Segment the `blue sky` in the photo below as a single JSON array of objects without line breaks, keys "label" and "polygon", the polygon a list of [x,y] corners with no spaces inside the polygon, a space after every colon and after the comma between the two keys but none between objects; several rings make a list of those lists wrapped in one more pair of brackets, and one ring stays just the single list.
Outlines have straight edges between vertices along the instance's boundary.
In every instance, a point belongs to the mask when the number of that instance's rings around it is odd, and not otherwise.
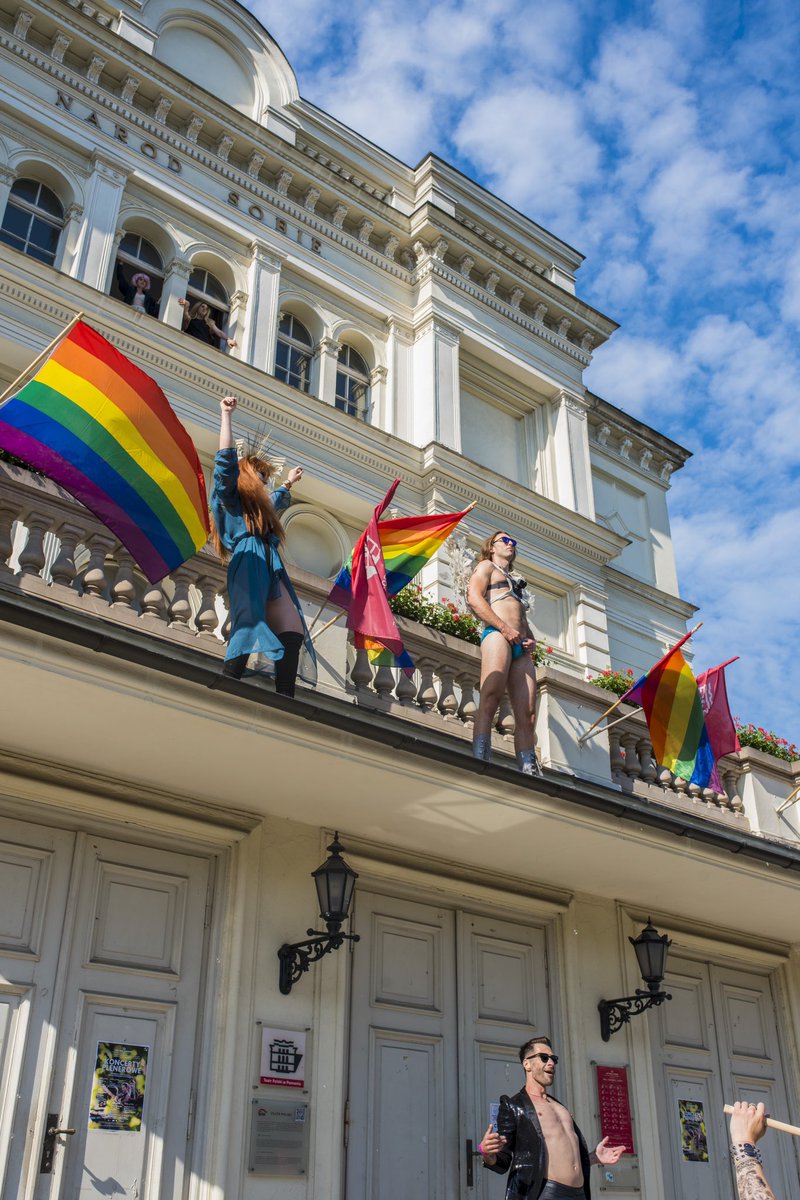
[{"label": "blue sky", "polygon": [[789,1],[669,0],[648,4],[552,0],[408,0],[402,5],[381,0],[257,0],[250,6],[282,46],[297,74],[302,95],[410,164],[434,151],[587,255],[577,281],[579,296],[619,321],[622,327],[597,354],[586,376],[587,386],[694,451],[694,459],[674,478],[670,502],[682,595],[700,606],[704,625],[694,640],[697,671],[738,653],[742,659],[727,672],[733,711],[800,744],[800,688],[793,675],[800,621],[800,173],[800,7]]}]

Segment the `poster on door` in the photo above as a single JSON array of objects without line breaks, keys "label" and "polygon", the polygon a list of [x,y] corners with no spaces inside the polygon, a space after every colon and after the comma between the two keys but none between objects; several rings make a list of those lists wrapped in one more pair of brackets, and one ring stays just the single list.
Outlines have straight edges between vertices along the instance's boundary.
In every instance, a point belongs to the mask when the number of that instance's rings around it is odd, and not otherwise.
[{"label": "poster on door", "polygon": [[94,1130],[136,1132],[141,1132],[149,1050],[148,1046],[120,1044],[100,1042],[98,1046],[91,1094],[88,1127]]},{"label": "poster on door", "polygon": [[703,1102],[680,1099],[678,1101],[682,1151],[684,1161],[703,1163],[709,1163],[706,1127]]}]

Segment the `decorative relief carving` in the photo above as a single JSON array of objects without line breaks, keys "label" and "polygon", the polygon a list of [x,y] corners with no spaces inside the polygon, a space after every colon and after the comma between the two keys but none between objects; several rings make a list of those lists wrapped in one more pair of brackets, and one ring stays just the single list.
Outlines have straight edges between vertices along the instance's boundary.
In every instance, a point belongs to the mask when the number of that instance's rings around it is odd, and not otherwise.
[{"label": "decorative relief carving", "polygon": [[604,423],[598,430],[596,439],[598,444],[603,447],[607,446],[611,431],[611,427]]},{"label": "decorative relief carving", "polygon": [[559,322],[557,328],[557,332],[560,337],[566,338],[571,324],[570,318],[563,317]]},{"label": "decorative relief carving", "polygon": [[495,271],[491,271],[486,277],[484,283],[485,290],[491,295],[495,294],[497,285],[500,281],[500,274]]},{"label": "decorative relief carving", "polygon": [[510,307],[516,310],[519,310],[525,294],[522,288],[517,287],[512,290],[509,299]]},{"label": "decorative relief carving", "polygon": [[360,222],[358,229],[358,241],[363,244],[367,245],[369,244],[370,236],[374,228],[374,222],[366,218]]},{"label": "decorative relief carving", "polygon": [[639,466],[644,470],[649,469],[653,456],[653,451],[646,447],[642,451],[639,460]]},{"label": "decorative relief carving", "polygon": [[188,280],[192,270],[191,262],[175,257],[167,265],[167,276],[172,276]]},{"label": "decorative relief carving", "polygon": [[464,279],[469,279],[475,264],[475,259],[471,255],[467,254],[461,258],[459,265],[459,272]]},{"label": "decorative relief carving", "polygon": [[304,197],[303,204],[306,211],[313,213],[320,198],[322,192],[317,188],[312,186],[307,189]]},{"label": "decorative relief carving", "polygon": [[434,258],[438,261],[443,261],[447,251],[449,243],[444,237],[439,237],[434,244],[432,252]]},{"label": "decorative relief carving", "polygon": [[98,84],[103,70],[105,68],[107,60],[101,56],[97,55],[93,55],[89,63],[86,74],[87,81],[93,84]]},{"label": "decorative relief carving", "polygon": [[582,336],[579,344],[582,351],[590,352],[594,345],[594,337],[591,332],[587,331]]},{"label": "decorative relief carving", "polygon": [[619,450],[620,456],[629,460],[634,441],[629,437],[624,437],[620,443]]},{"label": "decorative relief carving", "polygon": [[33,14],[23,9],[19,9],[17,14],[13,30],[14,36],[21,41],[25,41],[29,30],[33,20]]},{"label": "decorative relief carving", "polygon": [[423,241],[420,238],[413,243],[412,247],[415,258],[415,262],[416,266],[421,266],[429,260],[430,256],[430,247]]},{"label": "decorative relief carving", "polygon": [[331,218],[332,224],[337,228],[341,229],[348,212],[348,207],[340,202],[335,207],[332,213]]},{"label": "decorative relief carving", "polygon": [[665,482],[669,482],[671,474],[672,474],[674,469],[673,464],[666,460],[661,466],[660,475],[660,479]]},{"label": "decorative relief carving", "polygon": [[275,188],[278,193],[282,195],[287,195],[293,178],[293,173],[287,170],[282,170],[276,179]]},{"label": "decorative relief carving", "polygon": [[121,100],[127,104],[131,103],[140,85],[140,81],[134,77],[129,75],[125,80],[121,92]]},{"label": "decorative relief carving", "polygon": [[221,161],[227,162],[231,150],[234,144],[234,138],[230,135],[226,133],[219,138],[216,149],[217,154]]},{"label": "decorative relief carving", "polygon": [[204,124],[204,119],[196,114],[192,114],[185,131],[186,140],[192,143],[196,143],[200,132]]},{"label": "decorative relief carving", "polygon": [[51,55],[54,61],[58,63],[62,63],[66,52],[71,43],[72,39],[63,32],[59,32],[54,39],[51,48]]},{"label": "decorative relief carving", "polygon": [[258,151],[253,151],[247,163],[247,173],[252,178],[257,179],[261,169],[265,160],[265,156]]},{"label": "decorative relief carving", "polygon": [[394,234],[388,236],[384,245],[384,253],[388,258],[393,259],[400,243],[398,238]]},{"label": "decorative relief carving", "polygon": [[548,310],[547,305],[543,303],[536,304],[533,314],[533,318],[536,323],[543,324]]},{"label": "decorative relief carving", "polygon": [[154,119],[161,124],[165,123],[169,112],[172,106],[172,99],[161,96],[158,101],[154,113]]}]

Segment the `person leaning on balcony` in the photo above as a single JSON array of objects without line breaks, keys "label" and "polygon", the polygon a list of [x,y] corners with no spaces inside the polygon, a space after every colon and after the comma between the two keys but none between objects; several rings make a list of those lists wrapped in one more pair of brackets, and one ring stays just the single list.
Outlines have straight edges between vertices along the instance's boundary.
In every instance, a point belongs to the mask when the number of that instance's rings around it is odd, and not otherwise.
[{"label": "person leaning on balcony", "polygon": [[516,541],[500,529],[492,534],[480,548],[479,559],[469,582],[467,601],[477,618],[484,623],[481,644],[480,700],[473,731],[473,757],[488,761],[491,757],[491,729],[503,695],[507,689],[515,720],[514,744],[519,768],[524,774],[541,775],[541,769],[535,752],[534,729],[536,694],[536,681],[534,660],[535,641],[526,616],[529,603],[525,595],[526,582],[510,573],[516,554]]},{"label": "person leaning on balcony", "polygon": [[189,300],[182,298],[177,301],[184,311],[182,328],[188,335],[217,348],[221,339],[226,341],[227,345],[230,349],[235,348],[237,344],[235,340],[229,338],[216,324],[211,315],[209,305],[203,301],[199,301],[190,306]]},{"label": "person leaning on balcony", "polygon": [[278,468],[263,452],[246,453],[239,459],[232,432],[232,415],[237,405],[237,398],[228,395],[220,401],[221,417],[219,450],[216,456],[211,501],[211,543],[223,562],[228,561],[227,587],[231,630],[222,674],[240,679],[251,655],[264,656],[254,659],[253,669],[275,675],[276,692],[293,698],[298,675],[309,684],[316,684],[316,658],[301,607],[278,550],[285,534],[278,514],[291,504],[291,487],[303,477],[303,467],[294,466],[281,486],[272,491],[269,485]]},{"label": "person leaning on balcony", "polygon": [[159,305],[149,294],[151,283],[150,277],[144,272],[136,272],[131,278],[130,282],[127,281],[121,261],[118,259],[116,263],[116,277],[118,287],[124,301],[134,308],[142,309],[150,316],[157,317],[159,312]]},{"label": "person leaning on balcony", "polygon": [[501,1095],[496,1127],[491,1124],[478,1147],[485,1167],[500,1174],[510,1172],[505,1194],[507,1200],[590,1200],[590,1168],[592,1164],[614,1165],[625,1151],[625,1145],[609,1146],[605,1136],[591,1154],[584,1138],[568,1110],[547,1091],[553,1084],[558,1059],[548,1038],[536,1035],[520,1047],[519,1056],[525,1075],[525,1086],[513,1096]]},{"label": "person leaning on balcony", "polygon": [[777,1200],[766,1179],[756,1145],[767,1129],[765,1105],[738,1101],[734,1104],[730,1122],[731,1152],[735,1172],[739,1200]]}]

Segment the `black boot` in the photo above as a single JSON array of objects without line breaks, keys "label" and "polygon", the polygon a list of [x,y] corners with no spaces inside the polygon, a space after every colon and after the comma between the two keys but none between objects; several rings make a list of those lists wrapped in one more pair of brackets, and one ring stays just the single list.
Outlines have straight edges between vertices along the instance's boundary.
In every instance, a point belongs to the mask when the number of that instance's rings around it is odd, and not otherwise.
[{"label": "black boot", "polygon": [[284,656],[276,662],[275,683],[277,693],[292,698],[295,694],[295,685],[300,653],[304,640],[303,634],[295,632],[285,632],[277,635],[284,648]]},{"label": "black boot", "polygon": [[225,661],[223,667],[222,672],[223,676],[237,679],[241,678],[247,663],[249,657],[248,653],[243,655],[237,656]]}]

